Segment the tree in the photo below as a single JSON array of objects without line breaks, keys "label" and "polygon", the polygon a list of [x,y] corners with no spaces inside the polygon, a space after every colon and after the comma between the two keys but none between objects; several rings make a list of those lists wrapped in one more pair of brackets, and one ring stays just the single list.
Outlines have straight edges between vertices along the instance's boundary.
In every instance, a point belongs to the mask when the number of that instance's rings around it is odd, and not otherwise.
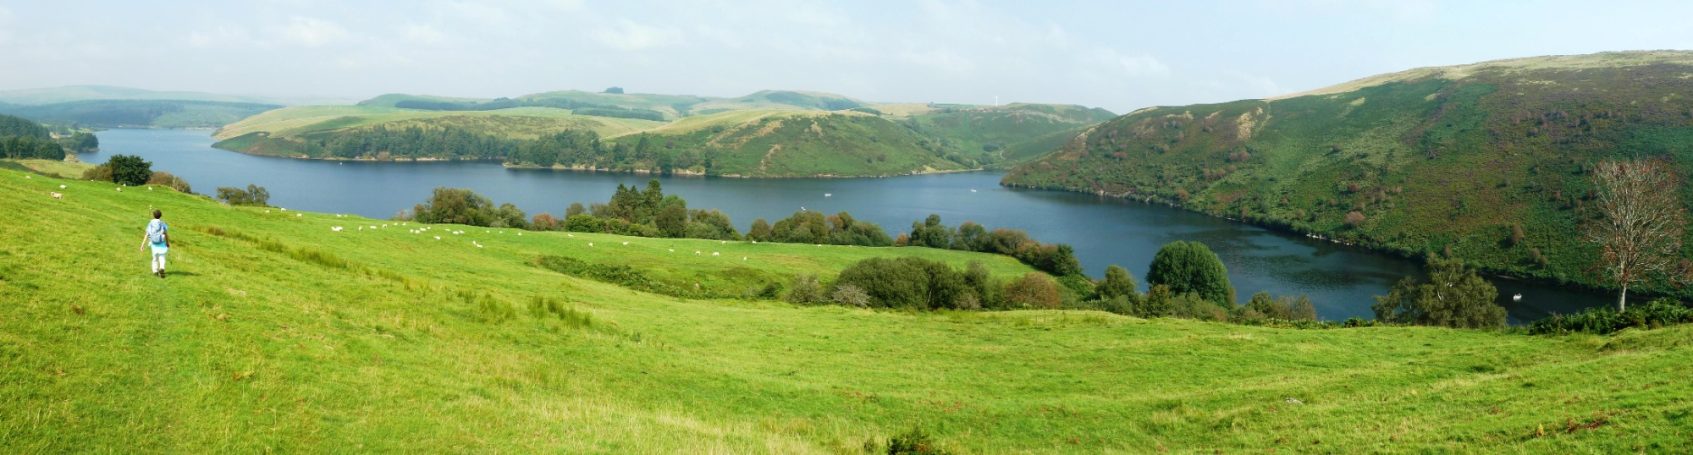
[{"label": "tree", "polygon": [[416,221],[423,223],[435,223],[458,224],[477,226],[490,226],[495,216],[495,208],[490,200],[467,189],[437,187],[430,200],[423,204],[415,205],[413,212]]},{"label": "tree", "polygon": [[1376,296],[1377,303],[1371,306],[1378,321],[1393,323],[1469,328],[1502,327],[1507,319],[1505,309],[1496,303],[1497,289],[1458,259],[1429,256],[1426,265],[1429,280],[1421,283],[1409,276],[1396,284],[1387,296]]},{"label": "tree", "polygon": [[770,225],[764,218],[759,218],[754,221],[749,230],[747,235],[748,239],[756,241],[770,241],[772,231]]},{"label": "tree", "polygon": [[151,163],[133,155],[115,155],[108,162],[112,170],[112,178],[114,182],[124,185],[135,186],[144,184],[152,177]]},{"label": "tree", "polygon": [[624,88],[616,86],[605,88],[604,93],[611,94],[625,94]]},{"label": "tree", "polygon": [[1008,284],[1004,291],[1004,298],[1007,304],[1015,307],[1049,309],[1058,309],[1061,300],[1057,284],[1049,277],[1044,274],[1036,272],[1030,272]]},{"label": "tree", "polygon": [[1234,291],[1228,277],[1226,268],[1219,258],[1204,244],[1196,241],[1176,241],[1165,245],[1156,253],[1146,278],[1149,285],[1166,285],[1173,294],[1195,293],[1205,300],[1231,309],[1235,304]]},{"label": "tree", "polygon": [[1602,218],[1587,224],[1587,238],[1602,247],[1601,265],[1604,277],[1619,286],[1618,311],[1625,310],[1629,286],[1655,275],[1665,274],[1678,262],[1685,222],[1685,211],[1678,196],[1680,184],[1662,160],[1642,160],[1638,161],[1607,161],[1599,163],[1592,171],[1597,206]]},{"label": "tree", "polygon": [[262,187],[250,183],[245,190],[234,187],[217,187],[216,192],[217,198],[230,205],[263,206],[268,206],[268,190]]},{"label": "tree", "polygon": [[1133,278],[1126,269],[1117,265],[1110,265],[1106,270],[1103,280],[1096,286],[1096,293],[1100,299],[1107,300],[1119,297],[1126,297],[1132,302],[1138,299],[1137,286]]},{"label": "tree", "polygon": [[688,212],[685,203],[669,203],[659,210],[655,223],[660,232],[667,237],[678,238],[686,235],[688,220]]},{"label": "tree", "polygon": [[581,215],[587,212],[583,205],[579,202],[574,202],[569,205],[565,213],[566,218],[577,215]]}]

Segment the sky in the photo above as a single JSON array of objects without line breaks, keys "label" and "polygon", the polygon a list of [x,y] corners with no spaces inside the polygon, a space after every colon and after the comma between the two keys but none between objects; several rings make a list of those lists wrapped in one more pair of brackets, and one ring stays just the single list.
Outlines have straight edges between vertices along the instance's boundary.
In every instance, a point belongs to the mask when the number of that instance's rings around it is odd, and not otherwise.
[{"label": "sky", "polygon": [[1304,91],[1367,76],[1412,68],[1527,56],[1649,49],[1693,49],[1693,2],[1597,1],[1272,0],[1206,1],[859,1],[763,0],[654,2],[574,0],[478,1],[448,0],[372,1],[261,0],[255,1],[0,1],[0,90],[90,84],[282,97],[329,97],[353,101],[389,92],[492,98],[567,89],[597,91],[613,85],[635,92],[733,97],[765,89],[822,91],[874,102],[1031,102],[1081,104],[1122,113],[1148,106],[1218,102]]}]

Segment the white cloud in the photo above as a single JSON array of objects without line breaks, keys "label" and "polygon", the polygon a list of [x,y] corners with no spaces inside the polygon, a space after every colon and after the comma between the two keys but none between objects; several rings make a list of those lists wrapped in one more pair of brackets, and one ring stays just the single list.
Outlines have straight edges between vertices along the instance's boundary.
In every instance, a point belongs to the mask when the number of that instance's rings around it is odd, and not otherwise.
[{"label": "white cloud", "polygon": [[200,48],[240,47],[251,44],[252,40],[249,34],[241,27],[229,25],[219,25],[209,30],[200,30],[191,32],[187,38],[187,42],[191,47]]},{"label": "white cloud", "polygon": [[434,27],[429,25],[415,24],[409,24],[402,28],[401,34],[407,41],[422,44],[438,44],[446,40],[446,34]]},{"label": "white cloud", "polygon": [[627,51],[636,51],[680,44],[683,40],[683,33],[679,30],[646,25],[637,23],[627,20],[618,20],[616,26],[599,28],[592,33],[592,37],[598,42],[616,49]]},{"label": "white cloud", "polygon": [[1171,72],[1170,68],[1160,60],[1148,54],[1141,54],[1127,55],[1110,48],[1101,48],[1095,51],[1094,58],[1109,69],[1123,76],[1132,77],[1157,77],[1168,76]]},{"label": "white cloud", "polygon": [[284,42],[309,47],[319,47],[345,39],[349,34],[345,29],[333,22],[314,18],[296,16],[290,18],[289,23],[281,29],[279,35]]},{"label": "white cloud", "polygon": [[13,15],[10,10],[0,5],[0,44],[6,43],[10,41],[12,34],[12,26],[11,26]]}]

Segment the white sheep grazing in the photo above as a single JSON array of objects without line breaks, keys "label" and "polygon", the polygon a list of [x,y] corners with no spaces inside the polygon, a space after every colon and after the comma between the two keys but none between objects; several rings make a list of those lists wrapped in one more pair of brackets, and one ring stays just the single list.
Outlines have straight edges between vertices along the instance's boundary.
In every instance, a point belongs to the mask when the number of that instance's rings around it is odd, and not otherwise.
[{"label": "white sheep grazing", "polygon": [[588,247],[592,247],[594,246],[593,242],[588,242],[587,245]]},{"label": "white sheep grazing", "polygon": [[68,188],[67,185],[63,184],[59,184],[59,189],[66,189]]},{"label": "white sheep grazing", "polygon": [[713,251],[712,256],[717,257],[715,256],[720,256],[720,253],[718,252],[714,252]]},{"label": "white sheep grazing", "polygon": [[574,238],[574,235],[572,234],[567,233],[567,237],[570,238]]},{"label": "white sheep grazing", "polygon": [[334,232],[339,232],[343,230],[343,227],[339,226],[334,226],[330,229]]},{"label": "white sheep grazing", "polygon": [[696,255],[701,255],[702,253],[701,251],[697,250],[693,253]]},{"label": "white sheep grazing", "polygon": [[743,256],[742,261],[747,261],[748,259],[747,257]]},{"label": "white sheep grazing", "polygon": [[523,232],[517,232],[516,235],[518,236],[522,236],[523,234]]},{"label": "white sheep grazing", "polygon": [[285,212],[288,210],[285,208],[279,208],[280,211]]},{"label": "white sheep grazing", "polygon": [[720,244],[725,244],[728,243],[724,240],[720,240]]},{"label": "white sheep grazing", "polygon": [[117,192],[122,192],[123,190],[123,188],[121,187],[117,187],[115,188]]},{"label": "white sheep grazing", "polygon": [[441,237],[437,235],[438,236],[434,236],[434,240],[438,240],[437,241],[441,240]]},{"label": "white sheep grazing", "polygon": [[472,243],[472,244],[478,248],[483,248],[483,245],[473,240]]},{"label": "white sheep grazing", "polygon": [[57,192],[52,192],[51,191],[50,196],[55,199],[62,199],[62,194]]},{"label": "white sheep grazing", "polygon": [[624,246],[628,246],[629,244],[628,240],[627,241],[622,242],[623,247]]},{"label": "white sheep grazing", "polygon": [[666,250],[670,253],[674,253],[676,251],[673,249],[668,249]]},{"label": "white sheep grazing", "polygon": [[148,187],[147,188],[148,191],[152,191],[153,189],[154,188],[150,186]]},{"label": "white sheep grazing", "polygon": [[299,217],[303,217],[303,214],[297,213],[296,216]]}]

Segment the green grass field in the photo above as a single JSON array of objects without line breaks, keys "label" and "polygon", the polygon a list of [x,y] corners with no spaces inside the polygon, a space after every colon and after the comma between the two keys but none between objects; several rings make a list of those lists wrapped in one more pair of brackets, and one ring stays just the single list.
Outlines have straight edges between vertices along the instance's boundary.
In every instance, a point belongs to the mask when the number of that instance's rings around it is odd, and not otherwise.
[{"label": "green grass field", "polygon": [[[737,267],[770,274],[819,273],[825,278],[860,257],[915,254],[959,265],[982,260],[1003,278],[1029,271],[1009,258],[914,248],[862,248],[658,239],[441,226],[413,235],[419,225],[289,210],[229,207],[173,191],[58,179],[0,168],[0,239],[0,428],[0,446],[11,452],[384,452],[851,453],[919,425],[944,449],[960,452],[1637,452],[1685,452],[1693,442],[1693,385],[1684,379],[1693,353],[1693,327],[1627,332],[1613,336],[1534,337],[1508,333],[1422,328],[1291,330],[1065,311],[906,313],[740,300],[693,300],[647,294],[558,274],[530,264],[544,254],[626,265],[662,276],[740,276]],[[149,208],[163,209],[174,233],[168,279],[150,276],[138,244]]]}]

